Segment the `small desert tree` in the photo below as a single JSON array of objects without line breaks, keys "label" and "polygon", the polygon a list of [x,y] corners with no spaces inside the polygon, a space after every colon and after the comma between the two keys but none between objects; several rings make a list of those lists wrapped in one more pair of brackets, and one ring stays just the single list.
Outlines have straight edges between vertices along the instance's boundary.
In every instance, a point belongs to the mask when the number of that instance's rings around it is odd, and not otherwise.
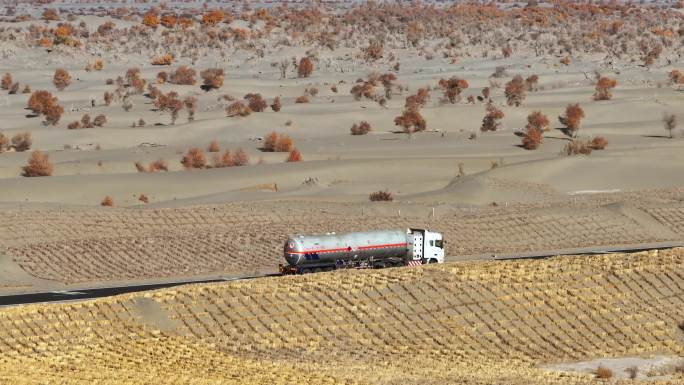
[{"label": "small desert tree", "polygon": [[536,128],[531,127],[527,127],[525,131],[522,135],[522,147],[528,150],[535,150],[539,147],[543,140],[543,131]]},{"label": "small desert tree", "polygon": [[452,104],[460,101],[460,96],[463,90],[468,88],[469,86],[468,82],[465,80],[457,77],[453,77],[449,79],[440,79],[438,85],[443,91],[445,100],[447,100]]},{"label": "small desert tree", "polygon": [[574,104],[569,104],[566,108],[565,115],[558,117],[560,123],[565,126],[564,132],[571,137],[575,137],[580,127],[581,121],[585,116],[584,110],[580,106],[578,102]]},{"label": "small desert tree", "polygon": [[677,125],[676,115],[669,113],[665,113],[662,120],[664,125],[664,127],[669,133],[669,137],[673,139],[673,132]]},{"label": "small desert tree", "polygon": [[224,82],[224,70],[219,68],[211,68],[201,72],[200,75],[203,80],[203,84],[202,88],[207,91],[220,88]]},{"label": "small desert tree", "polygon": [[22,167],[22,176],[29,177],[35,177],[48,176],[52,175],[54,169],[53,165],[49,161],[49,156],[45,153],[36,150],[32,152],[31,157],[30,157],[26,166]]},{"label": "small desert tree", "polygon": [[612,79],[602,76],[597,80],[595,87],[596,91],[593,96],[594,100],[599,101],[605,100],[609,100],[612,98],[612,94],[610,90],[616,87],[617,83],[616,79]]},{"label": "small desert tree", "polygon": [[305,57],[300,60],[297,70],[299,78],[305,78],[310,77],[313,71],[313,63],[311,59],[307,57]]},{"label": "small desert tree", "polygon": [[521,75],[516,75],[512,80],[507,83],[504,92],[509,106],[520,106],[526,97],[527,93],[527,87]]},{"label": "small desert tree", "polygon": [[189,149],[185,156],[182,158],[181,163],[186,169],[199,168],[205,168],[207,163],[206,157],[203,151],[196,147],[194,147]]},{"label": "small desert tree", "polygon": [[53,78],[53,83],[59,91],[63,91],[66,87],[70,85],[72,79],[68,72],[65,69],[59,68],[55,71]]},{"label": "small desert tree", "polygon": [[249,109],[255,112],[263,112],[267,108],[268,104],[259,93],[249,93],[244,96],[244,99],[248,101],[248,105]]},{"label": "small desert tree", "polygon": [[500,120],[504,117],[504,113],[492,103],[488,103],[486,107],[486,115],[484,116],[480,130],[484,132],[491,131],[495,131],[501,128],[501,124]]}]

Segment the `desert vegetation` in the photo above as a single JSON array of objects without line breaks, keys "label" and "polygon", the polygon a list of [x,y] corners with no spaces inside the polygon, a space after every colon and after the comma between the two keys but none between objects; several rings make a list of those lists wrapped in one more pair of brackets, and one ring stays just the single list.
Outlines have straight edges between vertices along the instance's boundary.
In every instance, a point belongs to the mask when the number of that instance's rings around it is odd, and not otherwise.
[{"label": "desert vegetation", "polygon": [[22,167],[22,175],[26,177],[38,177],[51,176],[54,170],[54,166],[49,162],[49,156],[45,153],[37,150],[32,152],[26,166]]}]

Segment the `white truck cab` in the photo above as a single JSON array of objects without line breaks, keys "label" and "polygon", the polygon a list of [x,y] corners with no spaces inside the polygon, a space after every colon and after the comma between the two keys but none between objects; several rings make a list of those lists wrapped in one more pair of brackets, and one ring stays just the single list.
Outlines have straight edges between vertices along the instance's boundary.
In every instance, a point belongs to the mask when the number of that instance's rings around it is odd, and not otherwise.
[{"label": "white truck cab", "polygon": [[441,233],[433,232],[426,229],[419,229],[413,228],[409,230],[413,238],[412,255],[414,261],[421,261],[424,263],[444,263],[444,241]]}]

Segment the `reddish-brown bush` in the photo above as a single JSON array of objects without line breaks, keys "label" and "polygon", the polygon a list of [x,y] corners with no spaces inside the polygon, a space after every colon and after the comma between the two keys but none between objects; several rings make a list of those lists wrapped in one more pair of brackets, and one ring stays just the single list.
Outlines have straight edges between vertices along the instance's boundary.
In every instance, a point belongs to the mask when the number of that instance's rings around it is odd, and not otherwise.
[{"label": "reddish-brown bush", "polygon": [[360,79],[350,90],[350,93],[353,95],[355,100],[361,100],[361,98],[374,99],[376,95],[375,92],[375,82],[371,80],[367,81],[364,81]]},{"label": "reddish-brown bush", "polygon": [[601,76],[598,80],[595,87],[596,91],[593,97],[595,101],[610,100],[612,97],[612,93],[609,91],[617,86],[617,80]]},{"label": "reddish-brown bush", "polygon": [[359,123],[360,124],[354,123],[352,126],[350,130],[351,131],[351,135],[365,135],[369,132],[371,131],[371,127],[369,123],[365,121],[363,121]]},{"label": "reddish-brown bush", "polygon": [[249,109],[255,112],[263,112],[268,106],[266,101],[262,98],[261,94],[257,93],[249,93],[244,96],[244,99],[247,100]]},{"label": "reddish-brown bush", "polygon": [[156,28],[159,24],[160,23],[158,15],[151,11],[150,11],[143,16],[142,24],[149,27],[154,28]]},{"label": "reddish-brown bush", "polygon": [[381,191],[374,192],[369,195],[370,202],[371,201],[393,201],[393,197],[391,193],[387,191],[379,190]]},{"label": "reddish-brown bush", "polygon": [[426,88],[420,88],[415,95],[411,95],[406,98],[405,103],[405,108],[413,110],[416,110],[425,106],[430,98],[429,90]]},{"label": "reddish-brown bush", "polygon": [[602,379],[609,379],[613,377],[613,371],[610,369],[601,365],[597,368],[595,373],[597,378]]},{"label": "reddish-brown bush", "polygon": [[233,157],[229,150],[225,150],[221,155],[216,154],[213,159],[213,166],[216,168],[231,167],[235,165]]},{"label": "reddish-brown bush", "polygon": [[140,194],[138,198],[139,201],[144,203],[145,204],[149,203],[149,199],[147,195],[143,194]]},{"label": "reddish-brown bush", "polygon": [[533,74],[525,79],[525,83],[527,91],[537,91],[538,87],[538,82],[539,78],[538,75]]},{"label": "reddish-brown bush", "polygon": [[301,96],[300,96],[295,99],[295,103],[298,104],[302,104],[309,103],[309,99],[308,95],[303,95]]},{"label": "reddish-brown bush", "polygon": [[279,96],[277,97],[275,97],[273,102],[270,107],[274,112],[278,112],[282,109],[281,100]]},{"label": "reddish-brown bush", "polygon": [[569,104],[566,108],[564,116],[558,116],[559,122],[565,126],[565,133],[570,136],[575,137],[580,127],[581,121],[585,116],[584,110],[580,106],[578,102],[574,104]]},{"label": "reddish-brown bush", "polygon": [[59,91],[63,91],[66,87],[70,85],[72,79],[68,72],[65,69],[59,68],[55,71],[53,78],[53,83]]},{"label": "reddish-brown bush", "polygon": [[203,151],[196,147],[194,147],[189,149],[185,156],[182,158],[181,163],[186,169],[199,168],[205,168],[207,164],[207,160],[205,155]]},{"label": "reddish-brown bush", "polygon": [[501,128],[501,124],[500,120],[504,117],[504,113],[499,109],[491,103],[488,103],[486,109],[487,112],[483,119],[482,124],[480,128],[483,132],[491,131],[495,131]]},{"label": "reddish-brown bush", "polygon": [[210,152],[218,152],[220,151],[220,147],[219,142],[215,139],[211,141],[207,148],[207,151]]},{"label": "reddish-brown bush", "polygon": [[111,92],[105,91],[103,97],[105,105],[106,106],[110,106],[111,103],[113,99],[113,95]]},{"label": "reddish-brown bush", "polygon": [[668,74],[670,84],[684,84],[684,73],[676,69],[674,69]]},{"label": "reddish-brown bush", "polygon": [[55,125],[58,123],[64,111],[63,107],[59,105],[55,104],[56,105],[51,105],[47,107],[47,108],[44,112],[45,120],[46,124]]},{"label": "reddish-brown bush", "polygon": [[172,28],[176,25],[178,20],[175,16],[170,14],[166,14],[160,19],[160,23],[166,28]]},{"label": "reddish-brown bush", "polygon": [[174,59],[173,55],[169,53],[153,58],[151,62],[152,65],[161,66],[170,65],[173,63]]},{"label": "reddish-brown bush", "polygon": [[313,63],[311,59],[307,57],[305,57],[300,60],[297,70],[299,78],[306,78],[310,76],[312,74],[313,70]]},{"label": "reddish-brown bush", "polygon": [[548,131],[550,122],[547,116],[539,111],[534,111],[528,115],[526,128],[528,129],[532,128],[541,131]]},{"label": "reddish-brown bush", "polygon": [[224,70],[219,68],[210,68],[212,69],[207,69],[201,72],[200,75],[203,80],[203,84],[202,88],[207,91],[213,89],[218,89],[223,85],[224,81]]},{"label": "reddish-brown bush", "polygon": [[49,107],[58,103],[58,99],[52,95],[49,91],[40,90],[32,93],[28,101],[27,106],[28,109],[37,114],[44,114]]},{"label": "reddish-brown bush", "polygon": [[440,79],[438,83],[439,87],[443,89],[444,95],[445,100],[448,100],[452,104],[460,101],[460,96],[463,90],[468,88],[469,86],[467,81],[458,77],[453,77],[449,79]]},{"label": "reddish-brown bush", "polygon": [[52,8],[48,8],[43,11],[42,16],[41,16],[43,20],[50,21],[55,21],[60,20],[59,14],[57,10]]},{"label": "reddish-brown bush", "polygon": [[238,148],[235,152],[233,156],[233,164],[236,166],[245,166],[249,164],[249,157],[247,153],[241,148]]},{"label": "reddish-brown bush", "polygon": [[67,128],[71,130],[74,129],[80,129],[81,127],[81,125],[79,121],[75,121],[73,122],[68,124],[67,127]]},{"label": "reddish-brown bush", "polygon": [[12,75],[9,73],[5,73],[2,78],[0,82],[0,88],[4,90],[9,90],[13,83]]},{"label": "reddish-brown bush", "polygon": [[283,134],[279,134],[274,131],[267,135],[264,139],[264,143],[261,150],[267,152],[288,152],[292,150],[294,146],[292,139],[288,136]]},{"label": "reddish-brown bush", "polygon": [[228,117],[232,117],[237,116],[244,117],[250,115],[252,111],[250,108],[240,101],[235,101],[235,102],[226,107],[226,113]]},{"label": "reddish-brown bush", "polygon": [[30,149],[32,145],[32,138],[30,132],[19,133],[14,135],[11,139],[11,148],[18,152],[22,152],[26,151]]},{"label": "reddish-brown bush", "polygon": [[161,71],[157,73],[156,80],[158,84],[163,84],[167,82],[168,80],[168,73],[164,71]]},{"label": "reddish-brown bush", "polygon": [[159,159],[149,164],[148,168],[149,172],[168,171],[168,163],[163,159]]},{"label": "reddish-brown bush", "polygon": [[32,152],[31,156],[28,161],[27,165],[22,167],[22,176],[29,177],[35,177],[48,176],[52,175],[54,169],[53,165],[49,161],[49,156],[45,153],[36,150]]},{"label": "reddish-brown bush", "polygon": [[102,114],[98,114],[93,121],[93,123],[95,126],[102,127],[107,121],[106,116]]},{"label": "reddish-brown bush", "polygon": [[532,127],[528,127],[525,131],[522,136],[522,147],[528,150],[535,150],[539,147],[543,140],[543,131]]},{"label": "reddish-brown bush", "polygon": [[17,94],[19,90],[20,85],[18,82],[14,82],[16,83],[13,83],[9,90],[8,94]]},{"label": "reddish-brown bush", "polygon": [[394,121],[395,125],[401,126],[407,133],[423,131],[427,128],[425,120],[417,109],[409,109],[411,108],[405,110],[400,116],[395,117]]},{"label": "reddish-brown bush", "polygon": [[81,124],[83,128],[91,128],[93,127],[93,123],[91,121],[89,114],[84,114],[81,119]]},{"label": "reddish-brown bush", "polygon": [[202,19],[202,24],[211,26],[215,25],[219,23],[223,20],[224,16],[224,13],[220,10],[213,10],[203,14]]},{"label": "reddish-brown bush", "polygon": [[300,152],[295,148],[291,149],[293,150],[290,150],[289,154],[286,160],[286,162],[297,162],[302,161],[302,157]]},{"label": "reddish-brown bush", "polygon": [[110,196],[105,196],[101,202],[101,206],[109,207],[113,207],[114,205],[114,201],[112,197]]},{"label": "reddish-brown bush", "polygon": [[171,91],[165,95],[160,93],[155,101],[155,107],[160,111],[167,111],[171,113],[172,124],[175,124],[179,113],[182,109],[184,105],[182,101],[178,99],[178,95],[175,91]]},{"label": "reddish-brown bush", "polygon": [[505,92],[506,99],[509,106],[520,106],[526,97],[527,93],[527,88],[523,79],[521,75],[516,75],[512,80],[506,83]]},{"label": "reddish-brown bush", "polygon": [[366,61],[374,61],[379,59],[383,57],[384,48],[382,43],[376,42],[372,42],[369,46],[363,49],[364,57]]},{"label": "reddish-brown bush", "polygon": [[139,173],[147,172],[147,171],[145,167],[141,162],[137,161],[135,163],[134,161],[134,165]]},{"label": "reddish-brown bush", "polygon": [[181,85],[194,85],[196,82],[196,71],[190,67],[184,66],[179,66],[170,76],[170,82],[174,84]]},{"label": "reddish-brown bush", "polygon": [[608,144],[608,141],[603,137],[597,136],[592,139],[590,145],[593,150],[602,150],[606,148]]}]

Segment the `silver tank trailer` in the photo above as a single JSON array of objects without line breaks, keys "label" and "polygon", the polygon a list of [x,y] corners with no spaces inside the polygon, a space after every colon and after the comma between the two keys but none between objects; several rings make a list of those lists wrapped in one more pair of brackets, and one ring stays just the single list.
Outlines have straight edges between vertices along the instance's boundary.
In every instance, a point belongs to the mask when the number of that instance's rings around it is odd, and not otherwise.
[{"label": "silver tank trailer", "polygon": [[405,230],[385,230],[381,231],[372,231],[341,234],[334,234],[306,236],[297,236],[289,238],[284,245],[284,257],[290,266],[304,267],[329,266],[341,261],[398,259],[404,260],[412,257],[413,235]]}]

